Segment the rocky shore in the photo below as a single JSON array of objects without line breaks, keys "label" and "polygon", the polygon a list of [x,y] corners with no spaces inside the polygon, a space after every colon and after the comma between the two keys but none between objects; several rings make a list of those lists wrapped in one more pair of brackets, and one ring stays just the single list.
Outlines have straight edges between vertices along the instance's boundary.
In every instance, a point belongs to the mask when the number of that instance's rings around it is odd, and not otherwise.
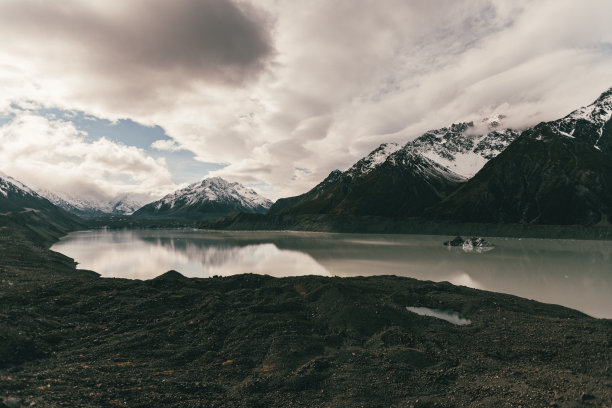
[{"label": "rocky shore", "polygon": [[[38,406],[147,407],[155,406],[202,407],[288,407],[612,407],[612,321],[591,318],[579,312],[511,296],[437,283],[390,276],[359,278],[328,278],[311,276],[279,279],[255,274],[206,279],[188,279],[173,271],[149,281],[99,278],[94,272],[76,270],[72,260],[46,249],[61,231],[43,234],[0,219],[0,402],[0,407]],[[406,307],[423,307],[458,313],[471,323],[457,326],[439,318],[411,313]]]}]

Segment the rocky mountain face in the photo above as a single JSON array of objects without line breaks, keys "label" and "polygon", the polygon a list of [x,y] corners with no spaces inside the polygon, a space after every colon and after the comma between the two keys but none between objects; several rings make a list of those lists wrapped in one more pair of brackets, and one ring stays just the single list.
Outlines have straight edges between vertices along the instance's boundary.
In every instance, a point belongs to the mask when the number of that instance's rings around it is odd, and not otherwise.
[{"label": "rocky mountain face", "polygon": [[499,120],[504,117],[497,116],[478,127],[486,129],[486,133],[479,133],[473,122],[454,124],[450,127],[430,131],[403,146],[393,143],[384,143],[344,172],[335,170],[321,183],[308,192],[299,196],[280,199],[270,209],[270,214],[331,214],[397,216],[418,216],[424,209],[437,203],[458,188],[460,184],[475,173],[489,160],[501,152],[519,135],[511,129],[501,129]]},{"label": "rocky mountain face", "polygon": [[237,183],[231,183],[219,177],[205,179],[201,182],[195,183],[168,195],[157,201],[147,204],[135,212],[132,216],[141,217],[164,217],[171,218],[204,219],[216,218],[233,211],[241,211],[247,213],[266,213],[272,204],[271,201],[259,195],[255,191]]},{"label": "rocky mountain face", "polygon": [[491,118],[486,118],[477,126],[472,122],[453,124],[449,127],[429,131],[407,144],[405,148],[428,158],[442,166],[466,178],[471,178],[490,160],[500,153],[518,137],[519,133],[514,130],[502,127],[501,122],[505,116],[496,115]]},{"label": "rocky mountain face", "polygon": [[37,189],[37,192],[57,206],[69,212],[84,218],[114,215],[130,215],[145,204],[142,200],[135,196],[127,194],[111,200],[90,200],[68,195],[61,195],[45,189]]},{"label": "rocky mountain face", "polygon": [[559,120],[540,124],[526,131],[500,155],[493,159],[473,178],[441,203],[425,213],[426,217],[459,221],[510,223],[609,225],[612,220],[612,129],[612,89],[600,96],[593,104],[579,109]]}]

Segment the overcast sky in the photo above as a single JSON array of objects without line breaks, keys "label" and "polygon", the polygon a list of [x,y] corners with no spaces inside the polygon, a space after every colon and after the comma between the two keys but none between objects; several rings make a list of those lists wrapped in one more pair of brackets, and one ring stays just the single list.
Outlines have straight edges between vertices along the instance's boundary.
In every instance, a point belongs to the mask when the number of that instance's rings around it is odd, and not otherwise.
[{"label": "overcast sky", "polygon": [[153,199],[182,185],[215,175],[247,184],[271,199],[299,194],[317,184],[334,168],[344,169],[383,142],[406,142],[428,130],[464,120],[479,120],[493,113],[506,114],[505,125],[520,128],[561,117],[578,107],[587,104],[612,85],[612,1],[384,0],[257,0],[0,0],[0,170],[28,184],[88,198],[106,198],[129,192],[150,194]]}]

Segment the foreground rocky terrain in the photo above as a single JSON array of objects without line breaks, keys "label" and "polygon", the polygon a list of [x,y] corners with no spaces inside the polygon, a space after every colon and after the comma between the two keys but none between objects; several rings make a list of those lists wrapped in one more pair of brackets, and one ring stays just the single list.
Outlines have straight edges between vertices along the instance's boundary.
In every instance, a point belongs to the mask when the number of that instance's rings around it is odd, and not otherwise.
[{"label": "foreground rocky terrain", "polygon": [[[0,397],[6,406],[197,407],[201,406],[406,407],[608,407],[612,405],[612,321],[594,319],[564,307],[547,305],[515,297],[438,283],[389,276],[360,278],[303,277],[278,279],[265,276],[247,275],[206,279],[188,279],[173,271],[149,281],[98,278],[94,272],[76,270],[72,260],[45,249],[59,232],[52,234],[29,231],[2,218],[0,229]],[[460,326],[407,311],[406,306],[419,306],[462,313],[472,324]]]}]

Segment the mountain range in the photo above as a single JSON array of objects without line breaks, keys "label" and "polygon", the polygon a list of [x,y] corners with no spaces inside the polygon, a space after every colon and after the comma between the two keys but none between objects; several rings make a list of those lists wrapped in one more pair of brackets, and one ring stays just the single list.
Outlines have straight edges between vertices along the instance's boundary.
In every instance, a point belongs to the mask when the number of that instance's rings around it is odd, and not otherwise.
[{"label": "mountain range", "polygon": [[384,143],[344,172],[335,170],[321,183],[308,192],[299,196],[278,200],[270,210],[270,214],[328,214],[396,216],[418,216],[425,209],[439,202],[457,189],[475,173],[489,160],[505,149],[519,135],[514,129],[500,129],[500,116],[496,115],[494,119],[485,121],[486,133],[479,133],[473,122],[453,124],[449,127],[429,131],[403,146],[393,143]]},{"label": "mountain range", "polygon": [[36,190],[38,194],[44,197],[57,206],[69,212],[84,218],[113,215],[130,215],[145,204],[145,201],[135,195],[126,194],[111,200],[102,199],[102,200],[85,199],[67,194],[58,194],[46,189],[40,188]]},{"label": "mountain range", "polygon": [[[503,115],[495,115],[479,123],[464,122],[427,132],[402,146],[396,143],[384,143],[345,171],[333,170],[322,182],[303,194],[277,200],[274,204],[251,189],[216,177],[197,182],[146,205],[130,196],[108,202],[91,202],[72,197],[61,196],[45,190],[35,191],[4,174],[0,174],[0,212],[57,211],[58,207],[81,216],[117,214],[126,215],[133,213],[133,218],[170,218],[186,220],[203,220],[221,217],[231,212],[288,216],[317,215],[373,216],[393,218],[415,217],[426,220],[450,222],[492,223],[611,225],[612,215],[612,87],[589,105],[578,109],[557,120],[538,124],[521,132],[503,127]],[[67,216],[63,210],[57,216]]]},{"label": "mountain range", "polygon": [[503,116],[497,115],[485,120],[486,132],[479,132],[473,122],[454,124],[447,128],[429,131],[400,148],[397,144],[383,144],[345,171],[334,170],[324,181],[302,195],[278,200],[269,210],[272,215],[332,214],[392,216],[418,216],[428,219],[463,222],[610,225],[612,206],[612,87],[590,105],[581,108],[558,120],[537,125],[522,132],[501,127]]}]

